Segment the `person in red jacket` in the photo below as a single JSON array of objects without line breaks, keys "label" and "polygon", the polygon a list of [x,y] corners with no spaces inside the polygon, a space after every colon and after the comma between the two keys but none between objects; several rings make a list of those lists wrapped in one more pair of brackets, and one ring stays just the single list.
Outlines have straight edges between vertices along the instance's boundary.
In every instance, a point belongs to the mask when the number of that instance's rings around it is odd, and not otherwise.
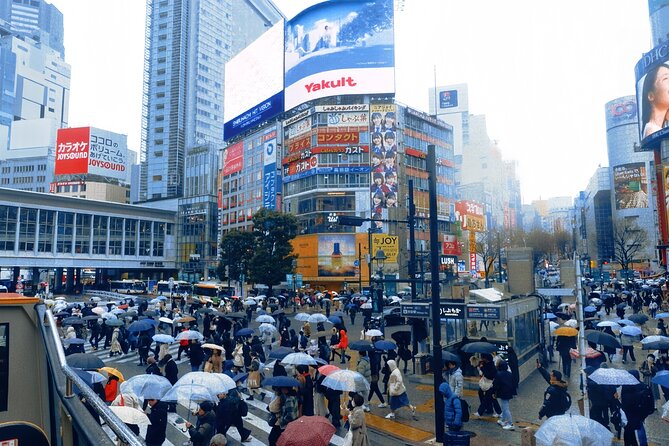
[{"label": "person in red jacket", "polygon": [[105,386],[105,403],[109,404],[114,401],[117,396],[118,392],[118,388],[119,378],[116,376],[110,374],[107,382]]},{"label": "person in red jacket", "polygon": [[[333,348],[335,349],[335,355],[339,355],[341,359],[341,364],[345,363],[347,359],[350,360],[350,356],[346,354],[346,350],[348,347],[348,338],[346,330],[342,327],[339,331],[339,343]],[[339,353],[336,352],[339,349]]]}]

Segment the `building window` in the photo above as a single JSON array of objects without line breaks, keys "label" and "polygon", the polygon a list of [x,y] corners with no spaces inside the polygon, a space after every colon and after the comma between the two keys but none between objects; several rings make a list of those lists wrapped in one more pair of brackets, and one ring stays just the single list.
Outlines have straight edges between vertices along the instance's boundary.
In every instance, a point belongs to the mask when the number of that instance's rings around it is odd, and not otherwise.
[{"label": "building window", "polygon": [[22,208],[20,214],[19,237],[19,251],[33,251],[35,247],[35,243],[37,223],[37,209],[27,208]]},{"label": "building window", "polygon": [[15,247],[15,236],[17,227],[18,207],[10,206],[0,206],[0,251],[13,251]]},{"label": "building window", "polygon": [[89,254],[90,250],[90,240],[91,230],[90,226],[91,222],[91,216],[86,214],[76,214],[76,234],[75,253],[80,254]]},{"label": "building window", "polygon": [[58,214],[57,237],[56,251],[59,253],[72,253],[72,242],[74,231],[74,213],[66,212],[60,212],[59,210]]},{"label": "building window", "polygon": [[109,221],[109,217],[105,216],[94,216],[93,225],[93,235],[92,254],[107,254],[107,234]]},{"label": "building window", "polygon": [[55,211],[45,210],[40,210],[39,217],[39,229],[38,252],[52,252],[53,246],[54,229]]}]

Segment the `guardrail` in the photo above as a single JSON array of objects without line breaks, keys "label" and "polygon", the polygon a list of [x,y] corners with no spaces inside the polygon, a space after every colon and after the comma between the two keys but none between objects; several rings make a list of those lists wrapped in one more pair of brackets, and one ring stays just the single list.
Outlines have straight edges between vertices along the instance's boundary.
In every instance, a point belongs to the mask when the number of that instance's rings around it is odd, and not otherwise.
[{"label": "guardrail", "polygon": [[[121,441],[130,446],[145,446],[144,441],[138,437],[112,412],[98,396],[68,364],[66,358],[51,311],[46,309],[45,304],[37,304],[35,308],[40,322],[39,325],[49,364],[50,378],[61,402],[71,416],[71,421],[78,435],[77,441],[72,444],[85,445],[114,446],[115,444],[101,427],[93,418],[88,410],[73,392],[73,385],[76,385],[89,404],[100,417],[108,425]],[[52,411],[56,410],[55,404],[51,404]],[[59,415],[53,414],[56,419]],[[62,433],[56,436],[61,437]]]},{"label": "guardrail", "polygon": [[92,290],[85,290],[85,295],[90,295],[99,297],[103,298],[107,300],[122,300],[131,298],[137,296],[135,295],[122,294],[108,291]]}]

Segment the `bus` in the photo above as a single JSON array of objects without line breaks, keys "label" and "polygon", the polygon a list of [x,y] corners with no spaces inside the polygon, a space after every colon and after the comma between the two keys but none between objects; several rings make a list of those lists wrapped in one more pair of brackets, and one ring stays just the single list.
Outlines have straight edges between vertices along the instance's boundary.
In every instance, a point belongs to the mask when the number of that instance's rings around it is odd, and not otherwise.
[{"label": "bus", "polygon": [[110,281],[110,291],[121,294],[145,294],[147,291],[147,287],[145,282],[140,280],[128,279],[124,279],[122,280],[114,280]]},{"label": "bus", "polygon": [[[184,292],[191,294],[192,292],[192,286],[189,282],[185,281],[173,281],[172,295],[179,299]],[[162,280],[157,282],[155,294],[159,296],[170,296],[169,281]]]},{"label": "bus", "polygon": [[223,292],[224,287],[221,283],[208,281],[206,282],[200,282],[196,283],[193,287],[193,297],[206,298],[210,298],[214,304],[220,304],[220,298]]}]

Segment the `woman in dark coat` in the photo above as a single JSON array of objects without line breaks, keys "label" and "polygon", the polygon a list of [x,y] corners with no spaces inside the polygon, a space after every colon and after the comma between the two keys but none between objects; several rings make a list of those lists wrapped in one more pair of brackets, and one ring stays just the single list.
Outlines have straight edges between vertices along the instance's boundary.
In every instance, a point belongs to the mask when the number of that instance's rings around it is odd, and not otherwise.
[{"label": "woman in dark coat", "polygon": [[301,384],[299,391],[299,395],[302,402],[302,411],[301,415],[306,416],[314,416],[314,384],[310,374],[309,373],[309,366],[303,365],[298,365],[296,369],[298,373],[297,379]]}]

